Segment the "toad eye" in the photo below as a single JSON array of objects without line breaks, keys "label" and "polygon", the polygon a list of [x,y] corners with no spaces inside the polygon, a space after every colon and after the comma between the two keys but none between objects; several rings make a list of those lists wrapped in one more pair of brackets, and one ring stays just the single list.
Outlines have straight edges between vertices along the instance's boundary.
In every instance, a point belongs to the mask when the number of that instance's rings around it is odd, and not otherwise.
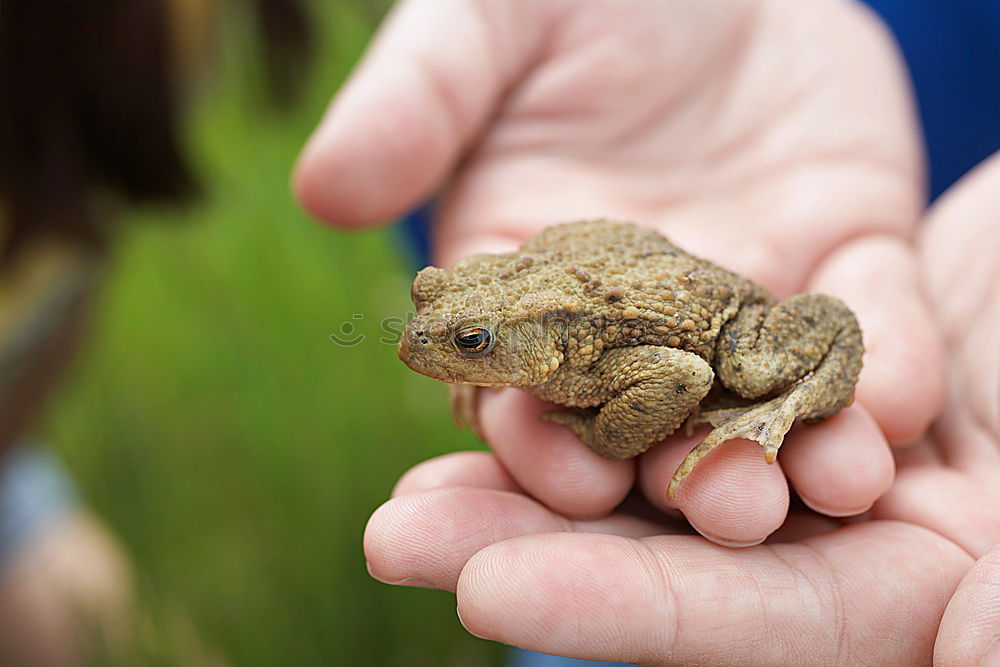
[{"label": "toad eye", "polygon": [[493,342],[493,336],[489,330],[479,327],[470,327],[457,332],[454,337],[454,341],[457,348],[462,352],[474,354],[480,354],[488,351],[492,348]]}]

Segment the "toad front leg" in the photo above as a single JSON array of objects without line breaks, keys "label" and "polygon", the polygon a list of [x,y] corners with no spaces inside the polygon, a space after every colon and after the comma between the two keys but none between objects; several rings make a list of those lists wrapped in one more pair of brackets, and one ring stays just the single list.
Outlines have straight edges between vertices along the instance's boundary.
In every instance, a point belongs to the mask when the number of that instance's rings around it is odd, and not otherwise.
[{"label": "toad front leg", "polygon": [[694,354],[673,348],[645,345],[608,350],[590,367],[581,372],[563,368],[550,382],[529,389],[544,398],[575,407],[599,407],[598,411],[548,412],[541,414],[540,419],[569,427],[596,453],[611,459],[626,459],[638,455],[679,427],[710,389],[714,375],[710,365]]},{"label": "toad front leg", "polygon": [[676,472],[668,488],[667,496],[673,499],[681,482],[702,458],[723,442],[736,438],[752,439],[764,446],[766,462],[773,463],[785,435],[797,418],[813,421],[831,416],[852,402],[863,351],[861,331],[853,314],[840,300],[824,295],[806,294],[775,304],[754,304],[745,306],[721,330],[716,349],[716,368],[720,381],[727,389],[747,399],[774,397],[761,403],[744,407],[702,411],[696,417],[697,421],[710,423],[715,427],[706,438],[689,453]]}]

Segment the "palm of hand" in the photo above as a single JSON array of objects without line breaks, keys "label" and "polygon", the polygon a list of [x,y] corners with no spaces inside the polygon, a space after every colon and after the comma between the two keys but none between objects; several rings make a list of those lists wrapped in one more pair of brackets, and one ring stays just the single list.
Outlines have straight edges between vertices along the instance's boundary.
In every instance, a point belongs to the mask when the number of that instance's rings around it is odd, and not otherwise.
[{"label": "palm of hand", "polygon": [[514,244],[554,222],[608,215],[659,227],[681,245],[761,281],[782,295],[804,289],[819,262],[847,240],[862,234],[909,232],[920,210],[920,157],[903,81],[885,39],[870,19],[833,2],[802,9],[789,2],[755,3],[731,0],[723,3],[681,3],[667,10],[661,2],[540,3],[549,7],[526,34],[506,35],[499,26],[514,24],[519,5],[482,4],[483,25],[493,26],[487,41],[507,45],[493,65],[492,80],[504,81],[493,90],[464,96],[457,90],[466,71],[444,73],[438,85],[448,90],[450,117],[466,156],[439,200],[439,253],[446,263],[503,240]]}]

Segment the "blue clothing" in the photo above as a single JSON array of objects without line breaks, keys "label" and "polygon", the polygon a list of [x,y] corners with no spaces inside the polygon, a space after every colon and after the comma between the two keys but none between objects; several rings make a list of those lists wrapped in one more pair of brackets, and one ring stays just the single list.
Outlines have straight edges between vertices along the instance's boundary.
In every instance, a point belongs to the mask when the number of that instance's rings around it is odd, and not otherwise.
[{"label": "blue clothing", "polygon": [[902,50],[914,84],[929,160],[931,198],[937,197],[969,170],[1000,148],[1000,0],[867,0],[867,4],[882,17],[894,34]]},{"label": "blue clothing", "polygon": [[606,667],[630,667],[625,663],[617,663],[595,662],[571,659],[555,656],[535,653],[515,648],[510,651],[508,658],[507,667],[585,667],[590,666],[595,667],[599,666]]},{"label": "blue clothing", "polygon": [[76,504],[76,496],[72,483],[52,455],[39,447],[31,445],[18,445],[5,454],[0,460],[0,568],[6,565],[17,549],[50,523],[66,515]]}]

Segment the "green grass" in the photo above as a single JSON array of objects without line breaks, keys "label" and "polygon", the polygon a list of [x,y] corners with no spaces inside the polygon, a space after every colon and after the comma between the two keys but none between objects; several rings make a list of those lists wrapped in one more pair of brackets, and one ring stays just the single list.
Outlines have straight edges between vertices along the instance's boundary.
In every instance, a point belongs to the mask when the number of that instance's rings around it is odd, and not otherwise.
[{"label": "green grass", "polygon": [[[250,43],[237,21],[225,34],[219,66],[196,98],[189,142],[207,190],[205,201],[183,211],[129,213],[79,364],[54,401],[42,435],[61,452],[89,504],[114,529],[135,562],[144,624],[145,663],[163,665],[189,665],[192,650],[176,627],[185,618],[205,644],[232,665],[498,665],[501,648],[468,636],[458,624],[450,594],[388,587],[367,577],[361,547],[363,524],[405,469],[428,456],[477,445],[450,424],[444,388],[409,371],[396,358],[393,346],[377,342],[380,318],[405,314],[413,266],[392,230],[346,235],[319,227],[299,213],[286,187],[294,157],[329,98],[363,48],[372,30],[372,12],[343,1],[326,11],[314,75],[300,107],[282,115],[265,108]],[[328,337],[357,312],[367,341],[353,348],[338,347]]]}]

